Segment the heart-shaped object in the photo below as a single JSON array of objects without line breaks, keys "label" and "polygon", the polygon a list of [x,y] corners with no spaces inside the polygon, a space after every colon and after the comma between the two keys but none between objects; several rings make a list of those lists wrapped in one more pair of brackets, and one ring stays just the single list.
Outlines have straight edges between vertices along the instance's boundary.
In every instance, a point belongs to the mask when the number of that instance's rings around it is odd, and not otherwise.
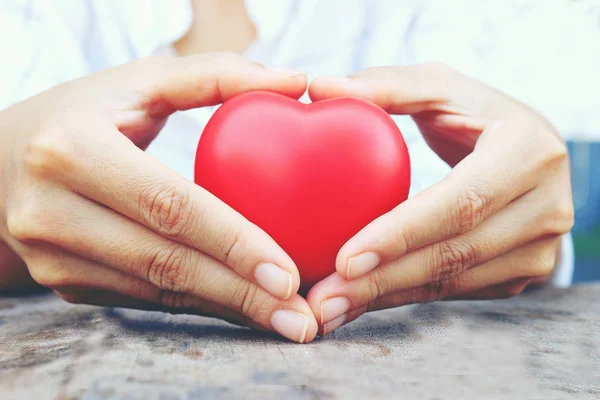
[{"label": "heart-shaped object", "polygon": [[400,131],[389,115],[380,108],[366,101],[350,98],[337,98],[308,104],[271,92],[255,91],[239,95],[225,102],[214,114],[206,126],[198,145],[195,164],[195,182],[212,193],[266,232],[289,254],[299,269],[303,292],[335,271],[336,256],[342,245],[362,228],[406,199],[410,185],[410,164],[408,151]]}]

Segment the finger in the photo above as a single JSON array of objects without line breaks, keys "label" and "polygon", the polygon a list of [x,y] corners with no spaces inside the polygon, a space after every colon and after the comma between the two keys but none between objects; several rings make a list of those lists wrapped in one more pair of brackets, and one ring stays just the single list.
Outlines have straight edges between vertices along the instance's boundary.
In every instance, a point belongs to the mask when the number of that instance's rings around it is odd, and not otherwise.
[{"label": "finger", "polygon": [[[520,198],[489,218],[473,230],[461,235],[423,247],[382,265],[361,278],[361,287],[357,288],[361,303],[366,303],[375,300],[372,296],[381,297],[407,288],[420,286],[432,282],[444,281],[462,274],[466,271],[542,237],[555,238],[559,236],[565,222],[552,218],[554,198],[546,193],[534,191]],[[536,208],[536,212],[530,212],[533,204]]]},{"label": "finger", "polygon": [[[365,313],[370,311],[374,311],[396,307],[400,305],[405,305],[425,302],[427,290],[408,290],[395,295],[386,296],[377,300],[372,304],[368,306],[362,306],[319,326],[319,335],[324,336],[333,333],[336,329],[353,321]],[[498,299],[513,297],[519,295],[527,286],[532,280],[528,278],[523,278],[511,282],[503,283],[462,295],[440,300],[475,300]]]},{"label": "finger", "polygon": [[[427,289],[421,290],[407,290],[396,295],[386,296],[377,300],[368,306],[362,306],[319,326],[319,335],[324,336],[334,332],[338,328],[351,322],[358,318],[366,312],[396,307],[400,305],[405,305],[425,302]],[[496,285],[469,293],[454,297],[450,297],[442,300],[474,300],[499,299],[513,297],[519,295],[527,286],[532,280],[528,278],[524,278],[513,281]]]},{"label": "finger", "polygon": [[[147,289],[147,294],[156,291],[156,295],[134,297],[109,290],[82,288],[90,283],[86,281],[79,281],[80,285],[74,286],[66,286],[55,289],[55,293],[62,299],[72,304],[83,304],[107,307],[123,308],[152,311],[168,312],[172,314],[191,314],[214,318],[218,318],[237,325],[250,327],[259,330],[268,331],[265,327],[259,325],[247,317],[232,310],[211,302],[196,297],[173,292],[162,291],[155,287]],[[107,268],[106,273],[115,273]]]},{"label": "finger", "polygon": [[[531,281],[531,278],[520,278],[514,280],[486,287],[470,292],[462,293],[458,294],[454,291],[448,293],[447,297],[434,300],[430,300],[434,297],[432,287],[428,286],[406,290],[393,295],[382,297],[369,306],[368,311],[373,311],[405,305],[421,303],[427,303],[440,300],[454,301],[463,300],[482,300],[503,299],[513,297],[519,295]],[[447,284],[452,286],[452,283]]]},{"label": "finger", "polygon": [[320,324],[325,324],[344,315],[352,310],[367,306],[371,309],[379,309],[385,305],[389,307],[420,302],[429,302],[464,293],[474,292],[484,288],[524,278],[529,279],[534,277],[546,275],[553,270],[556,259],[555,249],[558,238],[543,238],[478,266],[452,278],[401,289],[395,292],[378,295],[378,287],[369,283],[366,277],[351,281],[346,281],[337,274],[333,274],[319,283],[309,292],[307,300]]},{"label": "finger", "polygon": [[91,260],[86,260],[68,252],[43,243],[25,245],[27,249],[25,259],[33,279],[40,284],[56,291],[68,291],[85,293],[104,292],[110,292],[129,297],[138,301],[160,303],[165,291],[147,282]]},{"label": "finger", "polygon": [[458,300],[477,300],[500,299],[508,298],[516,296],[522,293],[525,289],[532,281],[532,279],[527,278],[523,278],[509,282],[491,286],[486,288],[463,294],[453,297],[449,297],[443,300],[453,301]]},{"label": "finger", "polygon": [[349,323],[355,320],[368,311],[366,306],[362,306],[356,309],[351,310],[345,314],[338,317],[324,324],[319,325],[319,329],[318,334],[321,336],[325,336],[330,334],[340,327]]},{"label": "finger", "polygon": [[[32,246],[44,243],[64,249],[86,259],[90,259],[158,287],[164,291],[182,293],[201,298],[231,309],[295,341],[311,341],[316,333],[317,325],[313,315],[305,300],[296,294],[282,302],[213,258],[195,249],[169,240],[105,207],[86,201],[74,201],[75,194],[62,193],[58,198],[63,200],[56,202],[46,196],[47,205],[41,206],[29,203],[21,216],[19,227],[12,221],[12,233],[21,245],[27,247],[23,252],[27,257]],[[40,270],[45,271],[44,261]],[[38,251],[43,254],[50,250]],[[61,268],[58,264],[53,270]],[[41,283],[40,278],[33,277]]]},{"label": "finger", "polygon": [[204,300],[190,296],[181,295],[178,301],[181,305],[175,307],[147,301],[140,300],[113,292],[105,291],[98,291],[82,290],[66,288],[54,292],[62,299],[70,303],[77,304],[84,304],[104,307],[133,309],[147,311],[167,312],[171,314],[187,314],[220,319],[239,326],[249,327],[253,329],[267,332],[271,331],[243,315]]},{"label": "finger", "polygon": [[[163,237],[109,209],[82,199],[71,193],[60,193],[60,201],[39,209],[28,214],[27,219],[35,225],[27,229],[28,237],[61,247],[87,259],[92,259],[128,274],[147,281],[165,290],[188,293],[212,300],[226,302],[231,294],[219,287],[214,287],[213,283],[218,282],[225,287],[230,284],[243,285],[248,281],[217,260],[198,250]],[[68,215],[60,215],[60,209],[70,210]]]},{"label": "finger", "polygon": [[[91,304],[141,308],[152,304],[163,310],[172,310],[216,317],[253,327],[259,327],[279,334],[297,342],[310,342],[316,334],[317,327],[313,317],[311,321],[306,315],[313,316],[303,298],[297,295],[285,301],[278,300],[255,287],[251,289],[253,298],[245,297],[239,307],[233,303],[223,304],[192,295],[159,288],[147,282],[96,262],[83,259],[68,253],[63,253],[44,245],[28,245],[27,260],[32,275],[37,282],[61,293],[61,297],[70,302]],[[223,285],[216,288],[222,292],[229,292],[222,287],[227,287],[227,281]],[[98,298],[98,293],[111,293]],[[125,298],[132,300],[120,301]]]},{"label": "finger", "polygon": [[375,103],[388,112],[394,114],[413,114],[448,104],[456,86],[457,77],[450,75],[446,67],[438,64],[424,64],[399,67],[380,67],[363,70],[348,77],[323,77],[313,80],[309,87],[309,95],[312,101],[318,101],[331,98],[342,97],[357,97]]},{"label": "finger", "polygon": [[71,303],[136,309],[154,311],[164,311],[174,313],[185,313],[218,318],[256,329],[268,329],[246,316],[229,308],[198,297],[161,289],[143,280],[131,276],[114,269],[93,261],[83,259],[74,255],[60,252],[47,246],[37,245],[28,251],[28,259],[37,281],[45,286],[50,287],[64,300]]},{"label": "finger", "polygon": [[[375,103],[389,113],[403,115],[407,114],[416,115],[433,111],[446,116],[454,115],[461,117],[450,122],[454,125],[465,125],[471,129],[479,127],[480,133],[488,122],[508,113],[513,118],[523,113],[524,107],[509,97],[494,89],[464,75],[441,63],[429,63],[417,65],[369,68],[346,77],[321,77],[312,81],[308,91],[310,98],[314,101],[347,96],[360,98]],[[496,107],[499,101],[503,103],[503,108]]]},{"label": "finger", "polygon": [[[264,90],[276,92],[297,99],[305,92],[307,85],[307,76],[302,72],[290,70],[272,70],[234,53],[226,52],[218,52],[183,57],[159,59],[152,58],[139,61],[146,64],[142,70],[147,72],[147,78],[139,81],[141,91],[148,100],[144,103],[152,117],[165,117],[174,111],[219,104],[238,94],[254,90]],[[132,73],[140,74],[138,66],[134,63],[125,68],[132,68]]]},{"label": "finger", "polygon": [[[159,300],[153,299],[145,300],[105,290],[95,289],[81,289],[77,287],[63,287],[54,291],[62,299],[70,303],[91,305],[105,307],[134,309],[139,310],[165,312],[173,314],[188,314],[220,319],[241,326],[246,326],[257,330],[268,331],[265,327],[259,325],[247,317],[232,310],[196,297],[166,291]],[[160,301],[164,298],[164,303]]]},{"label": "finger", "polygon": [[[340,274],[348,279],[353,279],[363,275],[379,265],[401,257],[409,252],[427,245],[445,240],[470,231],[511,202],[534,189],[538,183],[539,175],[547,166],[548,158],[537,159],[513,148],[499,144],[493,151],[483,152],[474,152],[457,165],[447,177],[439,183],[410,198],[368,225],[345,244],[337,255],[336,268]],[[498,125],[489,128],[489,134],[500,134],[506,129],[512,129],[507,125]],[[516,158],[522,159],[520,168],[515,169],[513,163],[505,161]],[[490,130],[500,130],[494,133]]]},{"label": "finger", "polygon": [[[72,211],[67,223],[54,213],[43,213],[50,217],[42,224],[53,227],[54,231],[47,229],[40,230],[41,234],[35,235],[33,241],[41,241],[64,248],[85,258],[89,258],[158,287],[168,293],[174,292],[200,298],[230,309],[251,319],[257,323],[290,339],[301,342],[310,341],[316,335],[317,325],[309,306],[301,296],[294,295],[284,301],[277,299],[214,259],[194,249],[168,240],[141,226],[111,211],[90,203],[83,213],[72,207],[65,208]],[[39,216],[35,218],[38,222],[43,219]],[[77,229],[72,227],[86,227]]]},{"label": "finger", "polygon": [[[264,232],[203,188],[185,180],[136,147],[113,127],[103,121],[86,121],[98,131],[84,139],[73,135],[51,134],[43,135],[30,149],[29,164],[35,173],[49,177],[75,192],[104,205],[138,222],[164,237],[192,247],[215,258],[246,279],[254,281],[277,297],[287,298],[296,293],[300,285],[300,279],[296,266],[289,256]],[[40,210],[48,204],[35,204],[32,208],[41,206]],[[61,203],[61,209],[65,209],[66,205]],[[56,210],[57,215],[61,215],[61,210]]]}]

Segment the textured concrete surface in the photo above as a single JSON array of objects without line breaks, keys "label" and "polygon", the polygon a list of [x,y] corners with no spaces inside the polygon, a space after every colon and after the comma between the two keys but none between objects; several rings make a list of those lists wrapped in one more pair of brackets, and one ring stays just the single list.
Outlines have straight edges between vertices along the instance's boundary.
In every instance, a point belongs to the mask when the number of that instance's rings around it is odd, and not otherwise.
[{"label": "textured concrete surface", "polygon": [[407,307],[367,315],[332,335],[308,345],[298,345],[270,336],[207,318],[69,305],[51,295],[22,298],[0,297],[0,399],[162,399],[256,398],[269,399],[333,399],[337,398],[414,399],[478,398],[483,399],[600,399],[600,284],[562,290],[548,289],[509,300],[495,301],[440,303]]}]

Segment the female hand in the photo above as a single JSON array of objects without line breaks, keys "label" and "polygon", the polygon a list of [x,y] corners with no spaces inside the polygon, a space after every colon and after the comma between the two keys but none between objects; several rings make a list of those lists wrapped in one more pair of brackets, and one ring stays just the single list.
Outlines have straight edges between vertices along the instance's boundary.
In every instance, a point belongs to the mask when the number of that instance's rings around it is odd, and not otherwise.
[{"label": "female hand", "polygon": [[214,316],[261,329],[273,330],[294,341],[309,342],[316,336],[317,324],[307,302],[298,295],[299,275],[294,263],[269,236],[202,188],[182,178],[142,151],[158,133],[169,115],[175,111],[217,104],[241,92],[257,89],[271,90],[297,98],[306,90],[306,77],[302,74],[271,71],[229,53],[180,58],[147,58],[63,84],[0,112],[0,235],[2,240],[25,261],[32,277],[40,284],[53,289],[63,298],[71,302],[123,307],[167,309]]},{"label": "female hand", "polygon": [[336,264],[337,272],[316,285],[308,295],[308,300],[320,324],[321,333],[326,334],[367,311],[441,299],[494,298],[517,295],[532,280],[548,276],[554,269],[560,237],[574,225],[567,149],[559,136],[550,124],[535,112],[511,98],[442,65],[426,65],[367,69],[348,78],[320,78],[311,83],[309,92],[313,100],[344,96],[355,96],[374,102],[391,114],[410,114],[433,150],[454,169],[445,179],[411,198],[371,223],[347,242],[338,253]]}]

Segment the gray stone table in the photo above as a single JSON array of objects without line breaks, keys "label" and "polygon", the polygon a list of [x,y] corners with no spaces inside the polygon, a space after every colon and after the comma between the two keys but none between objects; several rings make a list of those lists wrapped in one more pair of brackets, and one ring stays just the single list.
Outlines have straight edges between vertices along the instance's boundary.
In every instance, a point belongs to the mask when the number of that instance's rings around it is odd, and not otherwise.
[{"label": "gray stone table", "polygon": [[333,335],[308,345],[293,344],[268,335],[207,318],[69,305],[51,295],[0,298],[0,399],[208,399],[213,398],[308,399],[363,398],[372,399],[568,399],[600,399],[600,284],[562,290],[546,289],[509,300],[439,303],[406,307],[366,315]]}]

